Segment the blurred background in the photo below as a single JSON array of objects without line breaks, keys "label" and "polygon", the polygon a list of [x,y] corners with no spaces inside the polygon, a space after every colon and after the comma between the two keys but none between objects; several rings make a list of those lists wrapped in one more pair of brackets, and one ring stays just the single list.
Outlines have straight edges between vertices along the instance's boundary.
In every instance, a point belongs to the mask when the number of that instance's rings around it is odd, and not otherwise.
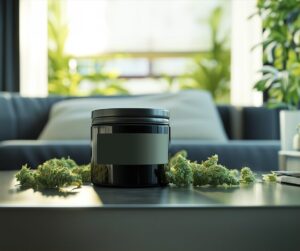
[{"label": "blurred background", "polygon": [[27,96],[46,96],[52,94],[83,96],[100,94],[107,95],[128,95],[166,92],[187,89],[204,89],[209,91],[217,103],[231,103],[237,105],[262,105],[262,95],[253,89],[254,82],[261,77],[259,71],[262,65],[262,49],[253,47],[261,41],[262,35],[261,21],[258,15],[253,15],[256,11],[256,0],[47,0],[20,0],[20,84],[21,94]]}]

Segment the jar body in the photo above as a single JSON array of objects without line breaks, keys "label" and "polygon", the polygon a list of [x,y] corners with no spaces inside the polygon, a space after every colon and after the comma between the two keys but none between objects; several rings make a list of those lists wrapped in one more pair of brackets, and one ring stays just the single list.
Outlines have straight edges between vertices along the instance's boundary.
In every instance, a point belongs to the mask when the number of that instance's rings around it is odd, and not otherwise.
[{"label": "jar body", "polygon": [[144,124],[103,124],[99,125],[93,125],[91,129],[92,147],[91,172],[92,184],[104,186],[133,187],[162,186],[167,184],[165,176],[165,169],[168,162],[168,149],[170,137],[170,129],[169,125]]}]

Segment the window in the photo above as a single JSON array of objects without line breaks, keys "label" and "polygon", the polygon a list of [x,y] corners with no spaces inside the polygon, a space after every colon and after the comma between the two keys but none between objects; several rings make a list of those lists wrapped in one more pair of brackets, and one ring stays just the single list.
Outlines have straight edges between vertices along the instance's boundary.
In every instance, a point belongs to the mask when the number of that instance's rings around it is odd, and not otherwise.
[{"label": "window", "polygon": [[[250,31],[241,27],[239,19],[247,19],[246,14],[241,9],[247,9],[255,0],[240,1],[236,0],[227,1],[219,0],[161,0],[157,1],[149,0],[99,0],[48,0],[47,13],[48,29],[48,83],[45,87],[49,93],[76,95],[105,94],[132,94],[171,91],[188,88],[205,89],[211,92],[217,102],[229,102],[230,96],[230,79],[240,82],[236,75],[239,71],[240,62],[236,63],[237,58],[243,59],[247,57],[241,56],[235,57],[231,68],[231,56],[236,46],[231,49],[231,44],[238,44],[239,39],[236,30]],[[39,0],[21,0],[24,6],[30,2],[36,6]],[[246,79],[248,86],[247,92],[251,91],[250,77],[253,73],[248,73]],[[31,12],[23,12],[24,19],[39,11]],[[241,53],[251,53],[248,44]],[[238,83],[231,83],[235,88],[239,89]],[[35,17],[36,22],[31,24],[30,28],[39,23]],[[27,68],[25,64],[23,72],[30,72]],[[255,69],[252,67],[247,67],[247,61],[244,69]],[[35,47],[32,40],[31,45],[33,52]],[[240,95],[235,91],[235,98]],[[232,101],[236,99],[231,95]],[[230,34],[235,34],[233,39]],[[257,61],[259,56],[253,60]]]},{"label": "window", "polygon": [[[49,20],[51,24],[49,35],[49,46],[53,48],[53,33],[57,34],[64,31],[60,38],[57,42],[64,43],[59,45],[72,62],[74,67],[73,71],[80,75],[85,81],[79,82],[77,90],[82,93],[88,92],[93,93],[103,93],[104,87],[103,82],[107,82],[105,86],[110,90],[118,85],[123,88],[116,88],[116,93],[125,91],[133,94],[137,93],[158,92],[174,89],[188,88],[187,79],[193,78],[194,72],[198,70],[203,66],[194,67],[195,62],[200,61],[199,57],[205,58],[214,48],[212,38],[219,42],[218,46],[222,49],[221,53],[229,55],[229,37],[225,38],[229,30],[229,18],[230,2],[187,0],[166,1],[168,0],[154,1],[121,0],[111,1],[106,0],[100,1],[73,1],[69,0],[59,3],[49,0],[50,11]],[[54,72],[50,68],[50,91],[54,93],[66,90],[65,85],[73,85],[72,81],[60,80],[63,86],[62,88],[55,88],[59,81],[56,77],[51,75]],[[228,87],[229,79],[229,57],[222,57],[228,60],[226,68],[218,80],[224,87]],[[210,89],[206,85],[197,84],[198,78],[191,87]],[[94,84],[86,84],[93,79],[92,74],[98,77]],[[213,96],[218,97],[221,93],[216,91]],[[205,60],[215,60],[215,58],[210,58],[213,53]],[[55,24],[57,30],[51,30]],[[66,73],[67,78],[73,78]],[[51,58],[50,67],[53,60]]]}]

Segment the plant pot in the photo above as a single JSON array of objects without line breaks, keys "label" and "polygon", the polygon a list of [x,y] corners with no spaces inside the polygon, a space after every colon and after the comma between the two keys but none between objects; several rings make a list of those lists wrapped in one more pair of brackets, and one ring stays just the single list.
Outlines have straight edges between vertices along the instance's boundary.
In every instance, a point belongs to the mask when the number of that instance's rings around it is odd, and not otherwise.
[{"label": "plant pot", "polygon": [[297,132],[297,127],[299,123],[300,125],[300,110],[291,111],[287,110],[282,110],[284,111],[280,111],[280,129],[281,149],[284,150],[293,150],[293,138],[294,136]]}]

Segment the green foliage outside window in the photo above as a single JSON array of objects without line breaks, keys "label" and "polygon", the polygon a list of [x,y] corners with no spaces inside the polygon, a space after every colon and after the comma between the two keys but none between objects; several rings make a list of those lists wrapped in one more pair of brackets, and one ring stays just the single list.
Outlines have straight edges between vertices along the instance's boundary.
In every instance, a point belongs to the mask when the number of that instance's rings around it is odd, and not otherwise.
[{"label": "green foliage outside window", "polygon": [[[50,94],[73,95],[94,95],[99,94],[106,95],[129,94],[128,90],[121,86],[124,80],[120,80],[117,75],[112,72],[95,71],[88,74],[81,74],[72,64],[75,59],[65,53],[64,49],[68,35],[68,25],[63,14],[64,1],[48,0],[48,89]],[[220,35],[220,25],[222,21],[223,10],[221,6],[214,9],[207,21],[211,31],[211,48],[209,51],[196,53],[192,56],[193,64],[186,73],[179,77],[161,76],[168,82],[171,90],[173,85],[177,80],[179,83],[179,89],[203,89],[209,91],[217,102],[229,102],[230,59],[230,51],[226,46],[228,43],[228,31],[222,38]],[[93,84],[91,90],[87,91],[80,88],[80,85],[85,81]]]},{"label": "green foliage outside window", "polygon": [[211,31],[211,49],[206,53],[200,53],[194,56],[193,60],[194,62],[194,69],[189,73],[184,75],[185,80],[182,81],[181,88],[184,89],[196,88],[197,89],[203,89],[209,91],[214,99],[218,102],[229,102],[229,98],[230,70],[230,50],[226,46],[228,43],[228,36],[229,32],[226,32],[224,36],[220,38],[220,30],[222,19],[223,10],[221,6],[214,8],[208,20],[208,24]]},{"label": "green foliage outside window", "polygon": [[[68,29],[68,25],[63,15],[62,11],[64,2],[55,0],[48,0],[48,44],[49,42],[48,51],[48,90],[50,94],[73,95],[92,95],[101,94],[106,95],[127,94],[128,92],[125,88],[121,87],[121,80],[117,79],[117,75],[113,73],[101,72],[97,72],[85,75],[78,73],[76,69],[72,69],[71,65],[72,63],[72,56],[65,54],[64,49],[69,30]],[[80,85],[85,79],[94,84],[91,90],[87,92],[80,89]]]}]

